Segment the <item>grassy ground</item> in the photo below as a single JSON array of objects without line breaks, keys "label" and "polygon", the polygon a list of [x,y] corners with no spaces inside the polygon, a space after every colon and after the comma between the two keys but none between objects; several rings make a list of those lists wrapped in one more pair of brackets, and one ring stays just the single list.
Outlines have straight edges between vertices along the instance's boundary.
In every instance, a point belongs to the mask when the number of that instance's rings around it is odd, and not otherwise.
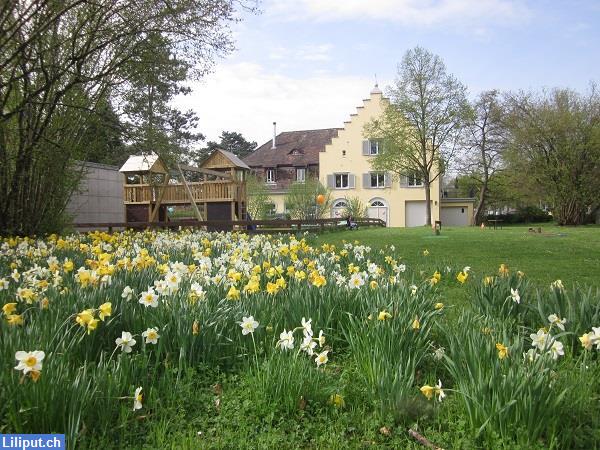
[{"label": "grassy ground", "polygon": [[[127,371],[131,360],[131,390],[124,392],[118,390],[90,400],[106,410],[107,423],[115,425],[101,427],[95,420],[88,419],[78,426],[80,439],[76,448],[179,449],[215,448],[339,449],[390,448],[415,449],[425,448],[408,436],[407,428],[416,428],[434,443],[449,449],[485,449],[600,448],[600,388],[593,381],[600,377],[599,353],[582,365],[580,354],[567,349],[568,356],[558,361],[552,383],[570,388],[560,411],[548,409],[539,413],[561,417],[560,431],[574,435],[568,447],[545,439],[532,442],[508,441],[492,433],[484,439],[469,426],[464,406],[454,389],[452,376],[442,364],[429,359],[416,374],[415,386],[442,379],[449,395],[443,403],[427,402],[415,387],[414,403],[398,403],[396,409],[380,413],[379,401],[361,380],[361,369],[338,328],[332,327],[325,331],[334,349],[331,360],[318,384],[327,395],[323,401],[312,400],[286,411],[254,371],[252,361],[247,365],[242,357],[233,369],[211,363],[184,364],[183,351],[168,349],[148,371],[137,366],[143,359],[141,336],[134,352],[120,359]],[[375,249],[368,257],[384,262],[379,249],[392,243],[415,280],[428,279],[436,269],[443,273],[432,301],[444,302],[444,315],[431,337],[449,352],[466,343],[462,313],[466,310],[480,311],[472,300],[483,275],[496,274],[501,263],[509,264],[512,274],[521,269],[532,284],[548,290],[550,282],[561,278],[570,293],[572,282],[600,286],[600,227],[565,228],[542,224],[542,234],[528,232],[529,226],[505,227],[501,230],[470,228],[444,228],[440,237],[425,228],[401,229],[366,228],[355,231],[329,232],[310,238],[311,244],[338,244],[356,240]],[[73,300],[81,311],[111,298],[115,305],[115,315],[90,335],[81,330],[81,341],[100,346],[104,335],[110,347],[116,333],[126,329],[139,332],[147,326],[165,324],[161,345],[167,345],[171,325],[184,323],[181,342],[201,342],[213,318],[210,308],[197,313],[202,325],[200,337],[193,337],[190,312],[166,320],[169,309],[144,309],[136,302],[122,302],[120,285],[111,292],[96,290],[77,290]],[[0,387],[0,433],[11,432],[11,423],[19,423],[28,409],[16,409],[17,415],[10,423],[6,399],[20,393],[13,373],[11,386],[6,381],[14,370],[12,363],[5,363],[5,378]],[[328,294],[319,294],[310,305],[317,324],[336,311],[328,303],[341,299],[330,282]],[[309,289],[296,289],[276,299],[283,302],[274,311],[281,311],[287,297],[294,306],[310,300]],[[131,413],[131,398],[122,396],[141,384],[144,388],[144,409]],[[455,281],[455,273],[464,266],[471,266],[471,278],[464,286]],[[261,321],[268,325],[267,302],[261,301],[252,305]],[[326,400],[331,392],[342,392],[346,404],[338,408]],[[454,331],[461,345],[453,345],[445,340],[443,329]],[[116,274],[122,283],[131,283],[140,274]],[[69,394],[73,386],[65,384],[50,399]],[[522,360],[517,345],[505,363]],[[10,344],[9,333],[0,334],[0,349]],[[274,330],[261,329],[257,336],[272,332],[276,339],[281,327],[275,324]],[[53,356],[48,355],[44,377],[51,375]],[[31,392],[41,394],[44,384],[27,383],[24,387],[41,390]],[[291,378],[301,378],[307,374],[299,365]],[[365,294],[363,301],[376,303],[376,295]],[[377,347],[370,348],[362,353],[375,358]],[[240,338],[238,323],[232,325],[235,333],[224,334]],[[61,409],[46,403],[44,414]],[[514,436],[526,436],[526,430],[515,427]],[[151,283],[152,277],[139,282],[142,290]],[[143,315],[151,315],[152,323],[142,325]],[[26,339],[20,329],[11,329],[16,337]],[[231,302],[231,309],[252,303]],[[510,396],[514,385],[506,384],[504,391]],[[577,317],[569,317],[568,327],[577,324]],[[3,356],[10,360],[16,343]],[[106,391],[111,382],[99,377]],[[270,319],[282,325],[287,317]],[[119,366],[118,374],[126,380],[125,370]],[[484,384],[493,384],[491,378],[484,376]],[[327,314],[316,314],[319,308],[327,309]],[[453,268],[449,274],[444,269],[447,264]],[[301,317],[305,310],[298,309],[296,316]],[[498,359],[492,349],[492,364]],[[515,340],[513,328],[509,338]],[[476,344],[483,339],[478,333]]]},{"label": "grassy ground", "polygon": [[[388,244],[393,244],[403,257],[405,264],[422,264],[433,260],[439,263],[451,260],[455,266],[470,266],[475,273],[484,274],[494,274],[501,263],[508,264],[511,268],[525,272],[529,279],[538,284],[547,284],[557,279],[570,283],[575,282],[598,285],[600,277],[600,226],[560,227],[548,224],[534,225],[543,229],[541,234],[527,231],[533,225],[505,227],[501,230],[458,227],[444,228],[440,236],[436,236],[427,228],[366,228],[355,231],[334,232],[321,235],[317,238],[317,242],[339,244],[344,240],[349,241],[359,240],[363,244],[378,248]],[[426,259],[422,254],[426,248],[430,252]]]}]

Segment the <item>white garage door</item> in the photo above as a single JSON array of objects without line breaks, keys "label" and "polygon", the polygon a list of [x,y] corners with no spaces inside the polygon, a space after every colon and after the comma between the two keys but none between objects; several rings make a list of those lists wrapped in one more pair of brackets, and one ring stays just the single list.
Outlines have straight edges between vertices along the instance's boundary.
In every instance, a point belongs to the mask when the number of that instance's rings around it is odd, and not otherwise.
[{"label": "white garage door", "polygon": [[468,226],[469,224],[468,210],[466,207],[444,206],[441,209],[441,216],[442,226]]},{"label": "white garage door", "polygon": [[405,213],[405,221],[406,227],[414,227],[421,226],[425,225],[426,221],[426,205],[424,201],[412,201],[406,202]]}]

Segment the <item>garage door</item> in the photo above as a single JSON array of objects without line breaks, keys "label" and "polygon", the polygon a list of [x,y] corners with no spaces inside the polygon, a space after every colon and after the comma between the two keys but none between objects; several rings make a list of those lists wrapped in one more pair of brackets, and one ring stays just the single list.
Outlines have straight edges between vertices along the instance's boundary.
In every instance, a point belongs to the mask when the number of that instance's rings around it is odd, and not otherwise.
[{"label": "garage door", "polygon": [[468,226],[469,224],[468,209],[465,207],[449,207],[443,206],[441,209],[441,216],[442,226]]},{"label": "garage door", "polygon": [[424,201],[411,201],[406,203],[405,214],[406,216],[405,221],[406,227],[413,227],[422,226],[426,224],[426,205]]}]

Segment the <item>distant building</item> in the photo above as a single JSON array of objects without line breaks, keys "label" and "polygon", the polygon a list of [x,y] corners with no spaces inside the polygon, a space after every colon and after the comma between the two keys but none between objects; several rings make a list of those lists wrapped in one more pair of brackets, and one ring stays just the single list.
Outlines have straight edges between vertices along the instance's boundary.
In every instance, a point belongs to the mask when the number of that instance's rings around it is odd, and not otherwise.
[{"label": "distant building", "polygon": [[124,222],[123,189],[122,176],[119,172],[119,167],[89,162],[84,162],[83,167],[84,173],[78,189],[71,197],[65,211],[72,217],[72,223],[95,223]]},{"label": "distant building", "polygon": [[[291,183],[304,181],[308,176],[317,176],[323,184],[329,188],[332,194],[331,217],[342,217],[349,197],[357,197],[368,207],[368,216],[384,220],[388,226],[399,227],[423,226],[426,220],[425,192],[421,178],[414,174],[408,174],[397,179],[391,173],[371,170],[371,159],[378,154],[380,143],[376,140],[369,141],[363,134],[364,125],[374,118],[380,116],[388,102],[376,85],[370,94],[344,124],[343,128],[286,132],[280,134],[261,146],[244,160],[265,182],[270,189],[275,213],[285,213],[285,195]],[[473,199],[453,198],[444,195],[440,188],[440,176],[431,185],[431,203],[432,221],[441,220],[443,225],[462,226],[472,224]]]},{"label": "distant building", "polygon": [[332,129],[304,130],[300,131],[284,132],[277,135],[274,129],[274,138],[259,147],[251,154],[244,158],[244,162],[251,168],[253,173],[265,180],[273,203],[273,213],[283,213],[285,209],[284,199],[290,185],[295,182],[303,182],[310,177],[319,178],[319,153],[324,151],[327,144],[331,143],[332,139],[336,137],[339,130],[334,128]]}]

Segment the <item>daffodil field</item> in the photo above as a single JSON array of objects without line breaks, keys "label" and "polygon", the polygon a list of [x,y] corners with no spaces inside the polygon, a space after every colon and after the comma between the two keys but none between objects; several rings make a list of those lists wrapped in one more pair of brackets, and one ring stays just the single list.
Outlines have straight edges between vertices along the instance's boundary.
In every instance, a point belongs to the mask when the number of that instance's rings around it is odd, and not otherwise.
[{"label": "daffodil field", "polygon": [[[373,249],[354,241],[339,245],[317,244],[311,236],[276,236],[190,231],[127,232],[109,234],[100,232],[42,238],[3,238],[0,250],[0,399],[0,430],[4,433],[65,433],[69,448],[167,448],[222,448],[278,447],[283,448],[360,448],[383,445],[399,448],[424,448],[407,434],[409,427],[443,448],[599,448],[600,436],[600,296],[599,289],[557,280],[550,285],[538,285],[522,272],[499,261],[495,273],[480,273],[476,267],[456,267],[424,249],[420,265],[404,264],[401,249],[389,244]],[[449,301],[447,293],[459,289],[466,294],[466,305]],[[292,438],[274,438],[282,426]]]}]

